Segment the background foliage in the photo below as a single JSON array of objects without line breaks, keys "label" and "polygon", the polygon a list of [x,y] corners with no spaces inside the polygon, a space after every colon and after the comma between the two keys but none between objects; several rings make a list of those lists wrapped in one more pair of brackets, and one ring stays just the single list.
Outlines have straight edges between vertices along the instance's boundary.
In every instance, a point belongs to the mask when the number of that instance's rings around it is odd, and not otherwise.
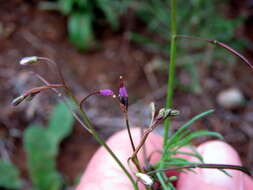
[{"label": "background foliage", "polygon": [[64,15],[68,16],[68,28],[69,38],[72,43],[80,50],[89,50],[93,49],[98,46],[95,35],[101,33],[101,31],[96,31],[96,26],[100,26],[100,30],[103,29],[102,27],[109,24],[113,30],[117,30],[119,27],[119,18],[126,10],[129,5],[129,0],[91,0],[93,1],[87,0],[59,0],[54,3],[49,2],[45,3],[45,2],[39,6],[43,9],[50,9],[55,8],[59,11]]},{"label": "background foliage", "polygon": [[[59,146],[62,140],[69,135],[70,135],[74,121],[72,115],[67,108],[63,103],[59,103],[53,110],[50,116],[48,127],[44,127],[39,125],[31,125],[25,130],[24,135],[24,148],[26,153],[29,175],[33,184],[33,189],[42,190],[58,190],[62,188],[63,184],[63,178],[57,170],[56,165],[56,159],[59,152]],[[21,185],[18,169],[13,165],[3,160],[0,160],[0,173],[5,175],[0,180],[0,187],[4,187],[14,189],[20,189]]]}]

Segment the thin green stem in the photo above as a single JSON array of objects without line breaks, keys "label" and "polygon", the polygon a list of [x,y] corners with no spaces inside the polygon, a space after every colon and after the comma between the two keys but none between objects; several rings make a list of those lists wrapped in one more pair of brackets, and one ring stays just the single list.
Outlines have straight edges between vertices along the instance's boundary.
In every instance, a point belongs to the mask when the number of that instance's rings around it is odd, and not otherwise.
[{"label": "thin green stem", "polygon": [[[170,40],[170,57],[169,68],[168,75],[169,73],[168,80],[166,103],[166,107],[167,109],[172,107],[173,105],[174,82],[175,78],[175,72],[176,52],[176,42],[177,26],[177,22],[176,18],[177,12],[177,1],[175,0],[171,0],[170,3],[170,8],[171,6],[170,13],[170,29],[171,33]],[[169,133],[171,118],[169,117],[164,123],[164,133],[163,146],[166,147],[168,142]],[[164,182],[162,175],[156,174],[159,180],[162,184],[163,189],[165,190],[169,189]],[[166,153],[163,153],[163,154],[160,161],[159,168],[160,169],[164,168],[165,160]]]},{"label": "thin green stem", "polygon": [[128,116],[128,114],[126,110],[124,114],[125,115],[125,119],[128,133],[130,140],[133,152],[135,151],[135,147],[133,139],[131,134],[129,121]]},{"label": "thin green stem", "polygon": [[[128,116],[127,110],[124,111],[124,112],[126,124],[129,138],[130,140],[133,152],[135,152],[136,149],[134,143],[133,139],[131,134],[129,121]],[[132,156],[132,160],[139,172],[143,172],[142,168],[141,167],[140,163],[138,159],[137,154],[133,157]]]},{"label": "thin green stem", "polygon": [[[175,69],[176,51],[176,34],[177,30],[176,17],[176,0],[171,0],[171,12],[170,10],[171,16],[170,14],[171,21],[170,19],[171,25],[171,37],[170,42],[171,40],[170,49],[170,57],[168,82],[167,92],[166,103],[166,108],[168,108],[172,107],[173,103],[174,82],[175,74]],[[169,118],[165,121],[164,126],[164,145],[165,147],[169,134],[170,122],[170,118]]]},{"label": "thin green stem", "polygon": [[169,189],[166,184],[164,179],[163,178],[162,173],[156,173],[156,175],[164,190],[169,190]]},{"label": "thin green stem", "polygon": [[[135,190],[139,190],[137,183],[135,181],[131,175],[122,163],[118,158],[113,152],[111,149],[105,142],[97,133],[94,129],[94,128],[88,118],[85,112],[81,109],[80,110],[80,114],[84,122],[87,126],[89,129],[91,133],[94,137],[108,152],[119,166],[123,171],[129,179],[133,185]],[[75,106],[79,107],[79,104],[77,100],[71,91],[67,91],[68,95],[72,100],[74,102]]]},{"label": "thin green stem", "polygon": [[92,133],[92,134],[97,141],[104,147],[113,158],[119,166],[127,176],[133,185],[135,190],[138,190],[139,189],[138,186],[135,181],[131,175],[127,170],[125,167],[113,152],[110,148],[104,141],[96,132],[95,130],[91,129]]},{"label": "thin green stem", "polygon": [[[122,163],[118,158],[113,152],[103,139],[98,135],[88,118],[86,114],[81,107],[81,106],[76,98],[72,92],[68,87],[65,82],[63,75],[60,68],[57,64],[57,63],[47,58],[41,57],[36,57],[39,59],[44,60],[50,65],[55,66],[55,68],[59,74],[60,79],[65,90],[66,94],[67,97],[71,99],[71,100],[75,105],[79,109],[82,120],[80,120],[76,113],[71,111],[76,119],[80,122],[82,126],[90,132],[94,137],[108,152],[116,162],[126,175],[132,183],[135,190],[139,190],[138,186],[134,179]],[[49,82],[38,74],[36,76],[43,82],[48,85],[50,84]],[[52,88],[51,89],[56,92],[59,97],[62,97],[62,94],[57,91],[56,89]],[[63,101],[67,103],[65,100],[65,98],[63,95]]]}]

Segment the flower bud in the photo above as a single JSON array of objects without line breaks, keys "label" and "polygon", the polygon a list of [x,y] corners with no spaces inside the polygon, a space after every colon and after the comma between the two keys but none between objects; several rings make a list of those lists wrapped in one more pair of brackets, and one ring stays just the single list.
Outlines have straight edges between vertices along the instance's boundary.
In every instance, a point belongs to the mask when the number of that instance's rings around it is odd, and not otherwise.
[{"label": "flower bud", "polygon": [[156,118],[157,120],[162,119],[164,118],[165,112],[165,108],[161,108],[158,113],[157,117]]},{"label": "flower bud", "polygon": [[108,89],[102,89],[104,90],[99,90],[99,94],[103,96],[113,96],[114,94],[114,92],[112,90]]},{"label": "flower bud", "polygon": [[154,183],[154,182],[151,176],[147,175],[148,174],[140,173],[139,172],[135,174],[141,181],[144,185],[151,187]]},{"label": "flower bud", "polygon": [[24,65],[25,66],[35,62],[38,61],[38,57],[36,56],[32,56],[28,57],[23,57],[20,61],[20,65]]},{"label": "flower bud", "polygon": [[170,116],[176,116],[180,114],[180,111],[172,109],[167,109],[163,108],[161,109],[160,109],[158,114],[156,118],[157,120],[164,119],[165,119]]},{"label": "flower bud", "polygon": [[180,114],[180,111],[179,110],[171,109],[167,109],[165,112],[166,117],[171,116],[176,116]]},{"label": "flower bud", "polygon": [[178,177],[176,176],[171,176],[170,178],[169,176],[169,181],[174,181],[178,180]]},{"label": "flower bud", "polygon": [[120,76],[120,82],[119,95],[119,99],[122,105],[123,104],[127,109],[128,105],[128,96],[127,91],[125,87],[123,78],[124,77]]},{"label": "flower bud", "polygon": [[128,97],[128,95],[125,87],[121,87],[120,89],[119,87],[119,95],[122,97]]},{"label": "flower bud", "polygon": [[22,101],[26,99],[26,96],[22,95],[19,96],[12,101],[11,103],[14,107],[15,106],[19,105]]}]

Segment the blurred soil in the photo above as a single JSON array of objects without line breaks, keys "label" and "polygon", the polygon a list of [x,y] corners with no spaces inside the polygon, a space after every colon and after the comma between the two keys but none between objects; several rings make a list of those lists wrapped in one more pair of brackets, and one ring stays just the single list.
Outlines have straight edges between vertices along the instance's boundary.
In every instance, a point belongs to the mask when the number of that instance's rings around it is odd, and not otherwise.
[{"label": "blurred soil", "polygon": [[[37,96],[31,104],[24,104],[14,109],[10,104],[11,100],[24,90],[39,84],[34,77],[19,66],[18,62],[22,57],[35,55],[48,57],[58,62],[64,73],[67,81],[79,98],[96,89],[107,88],[118,89],[118,77],[121,75],[125,76],[130,97],[130,108],[133,125],[143,125],[147,123],[148,105],[150,101],[155,101],[159,107],[163,105],[165,97],[166,72],[149,71],[145,68],[157,57],[146,52],[140,47],[128,41],[126,37],[126,28],[122,28],[118,33],[112,33],[108,28],[102,28],[97,32],[100,43],[100,48],[94,52],[84,53],[79,52],[67,41],[66,18],[55,12],[38,11],[36,1],[15,0],[5,1],[0,1],[0,98],[1,113],[0,118],[0,137],[5,144],[1,149],[1,155],[10,156],[11,160],[21,169],[23,177],[27,177],[27,171],[25,161],[25,155],[22,145],[22,133],[27,126],[32,123],[46,123],[49,113],[56,101],[52,93]],[[214,60],[212,66],[207,66],[204,61],[197,64],[201,81],[202,93],[196,94],[179,90],[175,92],[175,107],[183,113],[172,122],[173,126],[176,130],[181,124],[196,114],[211,108],[215,108],[216,112],[207,118],[200,121],[192,128],[197,129],[206,129],[219,132],[224,136],[226,141],[236,148],[242,158],[244,165],[253,171],[253,104],[252,71],[244,64],[239,61],[236,65],[226,65]],[[84,169],[89,159],[98,146],[94,139],[77,124],[76,124],[72,133],[61,145],[61,149],[58,160],[58,167],[63,173],[69,183],[73,183]],[[91,117],[101,135],[106,138],[114,132],[124,128],[122,117],[119,109],[111,102],[94,97],[87,106],[88,113]],[[242,92],[246,99],[246,104],[233,110],[227,110],[217,104],[216,97],[221,91],[235,86]],[[41,67],[40,72],[43,76],[53,81],[57,80],[54,72],[49,71],[47,67]],[[252,29],[252,18],[245,23],[246,34],[253,43]],[[177,76],[184,81],[189,81],[189,76],[184,71],[178,70]],[[250,57],[253,63],[252,50],[245,50],[244,54]],[[207,139],[202,138],[198,143]]]}]

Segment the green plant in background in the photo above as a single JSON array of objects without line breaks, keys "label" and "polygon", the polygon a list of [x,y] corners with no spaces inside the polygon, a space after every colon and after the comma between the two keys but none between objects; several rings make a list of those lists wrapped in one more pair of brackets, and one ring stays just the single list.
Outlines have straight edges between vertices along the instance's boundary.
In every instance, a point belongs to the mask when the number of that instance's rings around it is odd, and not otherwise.
[{"label": "green plant in background", "polygon": [[58,154],[59,150],[59,145],[61,141],[71,133],[73,122],[73,117],[67,108],[63,103],[59,103],[54,109],[50,117],[49,123],[47,128],[37,125],[32,125],[27,128],[24,133],[24,146],[27,156],[27,160],[29,175],[31,179],[35,189],[42,190],[58,190],[62,188],[63,181],[61,176],[58,172],[56,168],[56,158]]},{"label": "green plant in background", "polygon": [[[226,18],[225,13],[225,6],[229,6],[227,1],[221,2],[217,0],[212,1],[200,0],[192,0],[186,1],[182,0],[178,0],[177,4],[178,10],[177,24],[180,28],[180,34],[183,34],[199,36],[207,36],[212,39],[215,39],[229,43],[232,42],[231,45],[237,48],[240,47],[240,41],[236,40],[234,33],[234,29],[240,25],[244,19],[240,17],[236,18]],[[147,27],[150,32],[154,32],[165,40],[164,44],[168,44],[167,42],[170,32],[171,31],[167,29],[170,28],[170,17],[168,14],[170,11],[170,5],[168,0],[140,0],[140,5],[136,6],[138,16],[147,24]],[[194,44],[195,48],[199,48],[199,44]],[[185,47],[189,44],[182,44],[182,47]]]},{"label": "green plant in background", "polygon": [[[74,121],[73,116],[64,103],[58,103],[53,110],[50,116],[49,122],[46,128],[42,126],[36,125],[32,125],[27,128],[24,132],[24,148],[26,152],[28,169],[29,175],[32,181],[33,185],[33,189],[42,190],[57,190],[61,189],[63,184],[63,180],[61,176],[58,172],[56,168],[56,158],[59,152],[59,146],[62,140],[69,135],[70,135]],[[9,189],[20,189],[22,185],[22,181],[20,180],[19,171],[17,167],[8,161],[0,159],[0,186]]]},{"label": "green plant in background", "polygon": [[68,17],[68,28],[69,38],[72,43],[80,50],[85,50],[85,51],[93,49],[97,46],[96,35],[97,34],[102,32],[94,29],[95,25],[99,24],[100,26],[104,23],[108,23],[114,31],[119,28],[119,18],[127,9],[129,4],[129,0],[68,0],[59,0],[55,2],[42,2],[40,5],[41,8],[46,10],[51,9],[55,9],[59,11]]},{"label": "green plant in background", "polygon": [[[215,39],[226,43],[239,50],[247,43],[241,39],[236,39],[235,34],[235,28],[238,28],[243,22],[244,18],[240,17],[234,18],[226,18],[225,13],[225,6],[228,7],[228,1],[222,1],[216,0],[212,1],[202,0],[192,0],[186,1],[182,0],[178,0],[177,4],[178,8],[177,24],[180,29],[180,34],[195,35],[193,36],[207,37],[210,39]],[[170,11],[170,5],[168,0],[140,0],[137,4],[137,1],[134,6],[137,14],[146,24],[148,30],[154,37],[149,37],[136,33],[130,33],[129,38],[145,46],[150,51],[164,55],[168,58],[169,54],[169,47],[170,41],[168,37],[171,35],[170,28],[170,15],[168,14]],[[193,79],[187,88],[187,89],[197,93],[201,91],[197,74],[197,64],[204,60],[208,64],[212,63],[212,60],[220,60],[224,63],[234,63],[235,59],[233,56],[227,57],[224,51],[217,51],[213,48],[207,47],[206,44],[200,41],[192,41],[178,40],[177,44],[178,52],[178,62],[177,67],[182,67]],[[190,64],[192,68],[184,69],[186,64]],[[208,60],[204,58],[208,56]]]},{"label": "green plant in background", "polygon": [[8,161],[1,159],[0,160],[0,175],[1,173],[0,182],[0,187],[2,187],[8,189],[20,189],[22,185],[22,180],[21,182],[19,171],[16,167],[15,165]]}]

